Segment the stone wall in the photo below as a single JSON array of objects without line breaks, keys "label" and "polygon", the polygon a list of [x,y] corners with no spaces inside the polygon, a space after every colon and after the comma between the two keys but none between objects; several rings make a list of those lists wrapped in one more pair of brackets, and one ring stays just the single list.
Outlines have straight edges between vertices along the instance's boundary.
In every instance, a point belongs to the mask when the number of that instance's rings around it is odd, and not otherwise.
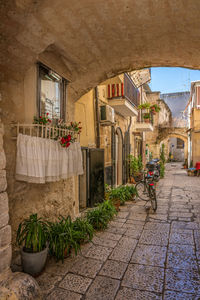
[{"label": "stone wall", "polygon": [[5,171],[6,163],[6,159],[3,147],[3,140],[4,128],[2,122],[0,122],[0,274],[9,269],[11,260],[11,227],[12,226],[8,225],[9,219],[9,215],[8,196],[6,190],[7,186],[6,175],[6,169]]},{"label": "stone wall", "polygon": [[[1,83],[2,99],[1,103],[2,111],[2,120],[4,124],[5,131],[4,140],[4,147],[7,161],[6,165],[8,186],[7,190],[9,201],[9,206],[10,224],[12,228],[12,241],[13,249],[15,249],[15,245],[16,231],[20,222],[31,214],[36,213],[43,217],[48,218],[48,220],[55,220],[60,214],[65,215],[69,214],[73,217],[77,216],[79,212],[78,194],[77,189],[78,185],[78,181],[76,177],[69,178],[68,180],[62,180],[58,182],[43,184],[31,184],[15,180],[16,146],[16,141],[11,138],[17,134],[12,127],[12,123],[22,122],[32,123],[34,115],[36,115],[36,95],[37,79],[35,71],[35,65],[32,65],[31,69],[26,73],[22,81],[11,81]],[[2,197],[2,208],[0,211],[5,211],[3,218],[0,218],[0,223],[6,224],[8,216],[6,215],[6,210],[8,206],[7,194],[3,193],[5,186],[0,184],[1,191],[3,192]],[[67,114],[71,121],[74,119],[73,103],[68,93],[67,106]],[[5,167],[4,154],[1,153],[1,160],[0,169],[1,179],[5,178],[5,171],[3,170]],[[10,231],[10,227],[6,227],[4,230]]]}]

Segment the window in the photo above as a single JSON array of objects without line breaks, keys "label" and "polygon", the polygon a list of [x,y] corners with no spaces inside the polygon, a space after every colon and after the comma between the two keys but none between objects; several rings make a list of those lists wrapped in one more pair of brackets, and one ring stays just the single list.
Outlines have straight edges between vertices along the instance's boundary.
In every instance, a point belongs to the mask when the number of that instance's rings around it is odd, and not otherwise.
[{"label": "window", "polygon": [[177,149],[183,149],[184,147],[184,141],[181,139],[177,138]]},{"label": "window", "polygon": [[47,113],[49,114],[49,118],[55,121],[61,119],[65,119],[65,100],[66,92],[65,94],[66,84],[66,80],[56,73],[48,68],[40,64],[38,66],[38,113],[40,116],[44,116],[46,112]]}]

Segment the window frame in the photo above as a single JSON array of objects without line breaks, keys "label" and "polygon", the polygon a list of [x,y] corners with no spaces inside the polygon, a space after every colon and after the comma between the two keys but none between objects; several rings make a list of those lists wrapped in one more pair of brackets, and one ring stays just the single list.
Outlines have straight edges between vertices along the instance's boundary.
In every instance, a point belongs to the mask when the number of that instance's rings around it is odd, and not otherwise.
[{"label": "window frame", "polygon": [[57,72],[56,71],[40,62],[38,62],[37,65],[37,106],[36,104],[37,110],[37,115],[38,119],[41,114],[41,86],[40,69],[41,67],[46,69],[46,70],[54,72],[59,75],[62,79],[60,93],[60,119],[62,119],[65,123],[66,119],[66,111],[67,95],[66,91],[68,82],[66,79]]}]

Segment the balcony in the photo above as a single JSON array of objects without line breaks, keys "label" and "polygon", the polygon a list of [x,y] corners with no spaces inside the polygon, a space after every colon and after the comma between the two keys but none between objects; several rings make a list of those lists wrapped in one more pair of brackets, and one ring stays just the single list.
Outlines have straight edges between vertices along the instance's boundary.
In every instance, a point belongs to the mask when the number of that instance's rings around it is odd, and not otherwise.
[{"label": "balcony", "polygon": [[121,114],[125,117],[132,116],[138,116],[138,112],[137,107],[139,103],[139,99],[140,95],[139,96],[139,91],[134,85],[132,81],[128,75],[124,73],[124,83],[110,84],[108,86],[108,90],[107,97],[109,101],[109,105],[113,107],[117,113]]},{"label": "balcony", "polygon": [[141,113],[138,117],[138,119],[136,123],[136,131],[141,132],[152,132],[153,130],[153,115],[152,113],[148,113],[150,114],[150,118],[149,119],[145,119],[144,117],[145,113]]}]

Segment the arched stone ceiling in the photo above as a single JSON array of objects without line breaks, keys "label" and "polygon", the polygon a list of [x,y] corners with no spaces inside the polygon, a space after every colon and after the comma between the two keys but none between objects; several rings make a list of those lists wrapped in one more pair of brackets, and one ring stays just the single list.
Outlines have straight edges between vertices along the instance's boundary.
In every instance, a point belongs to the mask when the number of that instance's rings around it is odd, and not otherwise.
[{"label": "arched stone ceiling", "polygon": [[53,68],[56,60],[60,69],[60,73],[70,80],[70,87],[75,100],[89,89],[108,78],[125,71],[152,66],[181,66],[200,69],[200,0],[90,0],[9,0],[0,2],[1,15],[0,64],[0,77],[2,81],[10,78],[19,79],[34,61],[40,60],[44,62],[50,59]]}]

